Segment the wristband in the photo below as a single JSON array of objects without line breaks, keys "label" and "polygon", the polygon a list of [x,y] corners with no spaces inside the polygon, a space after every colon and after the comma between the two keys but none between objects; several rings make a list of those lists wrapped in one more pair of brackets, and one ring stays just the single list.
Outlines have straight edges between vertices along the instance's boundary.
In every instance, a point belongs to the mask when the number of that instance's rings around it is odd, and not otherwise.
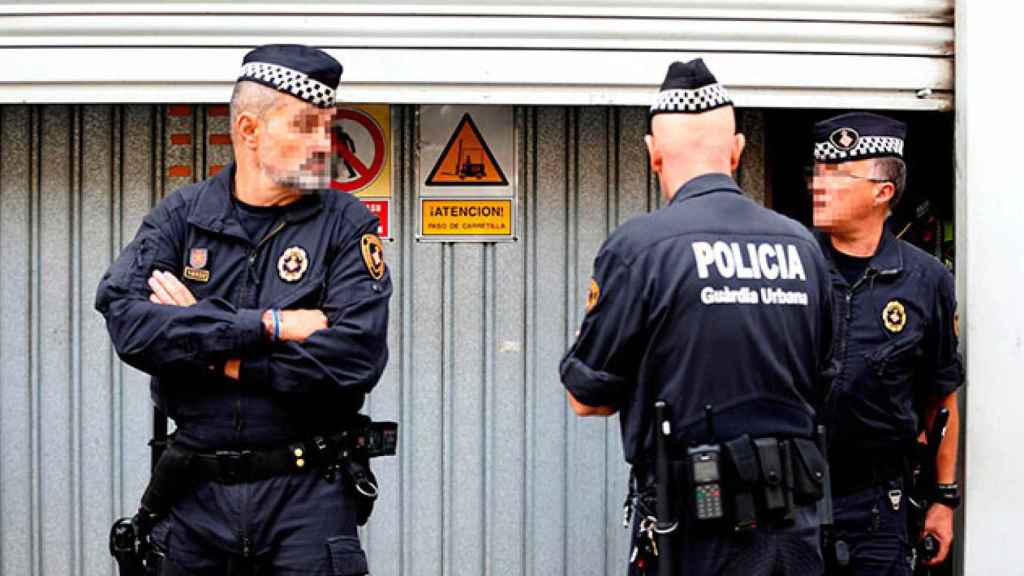
[{"label": "wristband", "polygon": [[271,312],[274,326],[273,335],[273,341],[276,342],[280,340],[280,328],[281,330],[280,313],[278,309],[272,309]]},{"label": "wristband", "polygon": [[937,503],[945,505],[955,510],[961,504],[961,494],[959,485],[956,482],[951,484],[935,484],[932,503]]}]

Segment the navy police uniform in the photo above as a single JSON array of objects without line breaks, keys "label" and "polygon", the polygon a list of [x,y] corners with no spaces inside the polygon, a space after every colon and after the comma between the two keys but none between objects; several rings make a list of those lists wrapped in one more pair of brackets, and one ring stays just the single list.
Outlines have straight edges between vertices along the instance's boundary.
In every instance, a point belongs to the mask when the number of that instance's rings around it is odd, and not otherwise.
[{"label": "navy police uniform", "polygon": [[[936,258],[897,238],[886,224],[874,256],[860,262],[835,250],[827,233],[816,233],[828,260],[834,301],[834,352],[840,367],[827,403],[835,517],[833,539],[844,547],[842,564],[830,567],[829,573],[870,576],[909,575],[913,571],[915,538],[908,534],[908,469],[922,424],[923,409],[927,402],[948,396],[963,383],[963,371],[957,343],[954,277]],[[903,158],[906,125],[876,114],[850,113],[823,121],[815,125],[815,162],[832,164],[869,158]]]},{"label": "navy police uniform", "polygon": [[[178,425],[173,445],[198,453],[270,449],[318,435],[329,435],[357,422],[364,399],[379,379],[387,360],[386,332],[391,284],[376,233],[379,221],[352,195],[328,191],[309,193],[287,207],[261,210],[239,205],[233,194],[235,167],[233,163],[212,178],[173,192],[158,204],[100,282],[95,306],[105,317],[116,351],[125,362],[152,375],[152,398]],[[151,540],[166,557],[163,574],[208,574],[353,575],[367,573],[366,560],[356,535],[357,510],[351,486],[311,470],[256,480],[228,482],[180,477],[179,483],[187,487],[152,531]],[[299,46],[269,46],[249,54],[241,79],[263,83],[322,107],[332,106],[341,66],[323,52]],[[326,315],[329,325],[302,342],[270,342],[260,316],[267,309],[319,309]],[[188,308],[150,303],[147,280],[156,269],[178,276],[198,301]],[[239,381],[221,376],[225,360],[241,358]]]},{"label": "navy police uniform", "polygon": [[[619,411],[625,459],[639,472],[640,484],[649,484],[654,449],[653,406],[660,399],[670,404],[674,418],[672,441],[677,455],[693,443],[742,437],[811,438],[827,384],[831,335],[830,295],[826,268],[817,242],[804,226],[748,200],[729,174],[710,173],[685,182],[666,206],[628,221],[611,234],[596,257],[585,317],[577,339],[561,362],[561,379],[570,393],[585,405],[614,407]],[[812,505],[799,507],[791,523],[766,521],[749,533],[734,537],[732,526],[697,525],[682,509],[683,524],[676,542],[682,571],[689,575],[732,574],[820,574],[817,512]],[[700,112],[720,105],[725,93],[699,60],[673,64],[653,112]],[[715,439],[707,438],[704,406],[713,406]],[[630,574],[643,573],[633,557]]]}]

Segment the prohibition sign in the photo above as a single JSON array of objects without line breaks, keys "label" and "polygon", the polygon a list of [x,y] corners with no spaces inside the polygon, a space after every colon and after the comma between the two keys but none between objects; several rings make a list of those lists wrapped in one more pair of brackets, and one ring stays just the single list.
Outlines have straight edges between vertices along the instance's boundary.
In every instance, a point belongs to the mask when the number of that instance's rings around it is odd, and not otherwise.
[{"label": "prohibition sign", "polygon": [[346,144],[335,139],[333,143],[333,151],[340,157],[342,161],[353,169],[358,175],[355,179],[343,182],[335,179],[332,183],[332,188],[347,192],[356,192],[370,185],[380,174],[384,165],[386,151],[384,137],[382,130],[378,123],[366,113],[358,110],[350,109],[338,109],[336,116],[336,121],[349,120],[357,123],[366,130],[372,140],[373,146],[373,156],[369,165],[363,162]]}]

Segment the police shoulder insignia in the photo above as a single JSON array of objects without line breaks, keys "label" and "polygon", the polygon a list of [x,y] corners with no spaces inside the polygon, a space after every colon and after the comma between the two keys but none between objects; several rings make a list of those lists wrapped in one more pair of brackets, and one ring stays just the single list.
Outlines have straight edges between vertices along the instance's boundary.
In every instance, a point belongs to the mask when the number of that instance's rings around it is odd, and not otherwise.
[{"label": "police shoulder insignia", "polygon": [[856,146],[860,139],[858,132],[852,128],[846,127],[835,130],[829,137],[829,141],[837,148],[842,151],[847,151],[852,149]]},{"label": "police shoulder insignia", "polygon": [[309,260],[306,252],[301,246],[293,246],[286,249],[278,260],[278,270],[280,278],[286,282],[292,283],[300,280],[308,269],[309,265]]},{"label": "police shoulder insignia", "polygon": [[905,309],[902,303],[896,300],[890,300],[883,309],[882,316],[883,322],[886,329],[893,333],[898,333],[902,331],[906,324],[907,318]]},{"label": "police shoulder insignia", "polygon": [[385,266],[382,242],[376,234],[364,234],[361,239],[361,249],[363,260],[371,277],[375,280],[379,280],[383,277],[385,270]]},{"label": "police shoulder insignia", "polygon": [[600,288],[596,280],[591,278],[586,304],[586,310],[589,314],[598,303],[600,296]]}]

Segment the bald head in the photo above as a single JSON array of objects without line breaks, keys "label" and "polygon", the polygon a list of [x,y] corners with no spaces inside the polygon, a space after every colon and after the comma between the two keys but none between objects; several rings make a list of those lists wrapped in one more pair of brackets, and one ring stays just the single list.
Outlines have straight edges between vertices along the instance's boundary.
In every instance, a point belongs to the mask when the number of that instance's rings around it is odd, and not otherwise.
[{"label": "bald head", "polygon": [[645,138],[650,156],[652,170],[658,174],[664,196],[670,200],[678,188],[687,181],[702,174],[713,173],[731,174],[738,166],[745,142],[743,135],[736,133],[734,110],[732,106],[724,106],[707,112],[696,114],[675,113],[655,115],[652,119],[651,134]]}]

